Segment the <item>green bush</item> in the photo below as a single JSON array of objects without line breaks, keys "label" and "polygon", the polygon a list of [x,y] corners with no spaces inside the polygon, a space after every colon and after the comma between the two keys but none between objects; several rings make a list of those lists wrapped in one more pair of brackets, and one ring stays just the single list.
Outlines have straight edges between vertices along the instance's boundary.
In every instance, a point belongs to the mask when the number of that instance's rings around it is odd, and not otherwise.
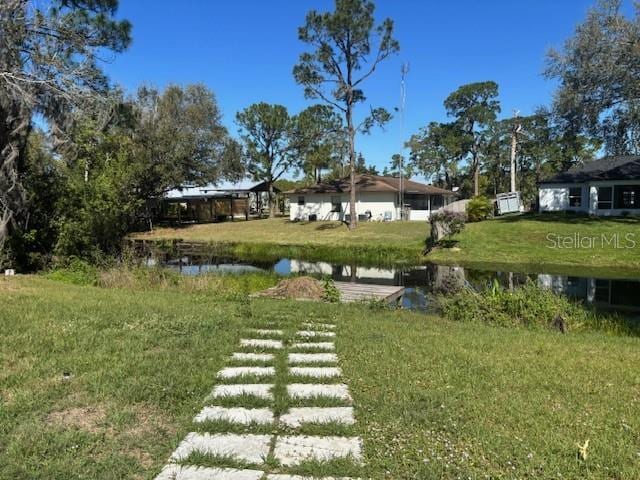
[{"label": "green bush", "polygon": [[326,277],[323,282],[324,293],[323,298],[324,301],[332,303],[340,303],[341,295],[332,278],[330,277]]},{"label": "green bush", "polygon": [[450,320],[468,322],[478,322],[497,326],[554,329],[563,331],[602,330],[618,333],[635,333],[635,329],[625,323],[623,318],[613,315],[600,314],[585,308],[581,304],[551,290],[540,287],[531,282],[512,291],[504,289],[494,282],[493,285],[479,292],[466,288],[450,296],[439,296],[438,303],[445,317]]},{"label": "green bush", "polygon": [[83,260],[73,257],[68,259],[65,263],[56,267],[47,273],[46,277],[52,280],[78,285],[94,285],[98,284],[99,272],[98,268]]},{"label": "green bush", "polygon": [[484,196],[476,196],[471,199],[467,205],[466,209],[467,217],[468,222],[476,222],[484,220],[488,218],[493,215],[493,202]]},{"label": "green bush", "polygon": [[432,215],[429,220],[430,224],[430,234],[426,241],[426,245],[425,254],[438,244],[442,244],[442,242],[445,238],[450,242],[452,236],[458,234],[464,229],[466,220],[466,215],[462,213],[456,212],[443,211]]}]

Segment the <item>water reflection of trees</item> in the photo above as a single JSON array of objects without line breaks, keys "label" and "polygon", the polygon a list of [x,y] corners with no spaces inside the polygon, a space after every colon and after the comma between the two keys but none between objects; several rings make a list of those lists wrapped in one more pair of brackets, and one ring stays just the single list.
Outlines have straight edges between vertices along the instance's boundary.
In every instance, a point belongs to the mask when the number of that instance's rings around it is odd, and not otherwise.
[{"label": "water reflection of trees", "polygon": [[148,266],[161,265],[176,269],[188,275],[195,275],[208,272],[223,271],[227,273],[239,273],[258,270],[273,271],[284,274],[297,273],[320,277],[330,276],[337,281],[406,286],[407,290],[403,304],[408,308],[422,309],[429,306],[429,297],[435,294],[447,294],[466,286],[478,289],[485,288],[496,281],[504,288],[513,289],[533,280],[540,286],[582,301],[600,308],[616,308],[640,311],[640,280],[616,280],[544,274],[529,274],[472,269],[465,269],[461,267],[431,264],[396,268],[378,268],[361,266],[356,264],[338,265],[325,262],[308,262],[292,259],[281,259],[277,261],[245,261],[203,250],[198,252],[176,255],[166,251],[146,252],[140,256],[141,263]]}]

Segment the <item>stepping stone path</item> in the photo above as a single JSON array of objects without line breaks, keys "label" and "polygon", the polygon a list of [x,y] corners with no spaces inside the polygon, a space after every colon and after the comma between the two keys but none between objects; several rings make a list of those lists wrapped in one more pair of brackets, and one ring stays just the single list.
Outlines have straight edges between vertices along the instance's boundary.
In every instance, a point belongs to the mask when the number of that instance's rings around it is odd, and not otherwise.
[{"label": "stepping stone path", "polygon": [[288,360],[290,364],[318,363],[336,363],[338,359],[336,353],[290,353],[288,356]]},{"label": "stepping stone path", "polygon": [[[307,462],[317,463],[323,472],[331,470],[330,464],[322,468],[322,463],[340,459],[350,461],[356,466],[362,463],[362,442],[359,437],[344,435],[312,435],[296,433],[300,428],[321,426],[331,432],[333,424],[339,433],[356,423],[349,387],[339,381],[343,371],[337,366],[338,359],[333,341],[324,341],[335,336],[335,324],[303,323],[304,330],[288,332],[264,321],[264,326],[247,330],[247,337],[240,340],[241,351],[233,353],[230,358],[231,366],[222,368],[216,375],[218,382],[207,399],[207,404],[192,420],[198,427],[183,439],[155,480],[355,480],[342,476],[317,477],[287,473],[289,469]],[[221,466],[205,467],[189,464],[191,459],[212,458],[207,464]],[[217,424],[217,433],[206,431]],[[241,383],[244,379],[260,382],[266,383]],[[286,339],[290,337],[298,339],[289,345]],[[286,379],[293,379],[297,381],[286,384]],[[278,404],[278,413],[272,409]],[[340,468],[339,463],[333,469]]]}]

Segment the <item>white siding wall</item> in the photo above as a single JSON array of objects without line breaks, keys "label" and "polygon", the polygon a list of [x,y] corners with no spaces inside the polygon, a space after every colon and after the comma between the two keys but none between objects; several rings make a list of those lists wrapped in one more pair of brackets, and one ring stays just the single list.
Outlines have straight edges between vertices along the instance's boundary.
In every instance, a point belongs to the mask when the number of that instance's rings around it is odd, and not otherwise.
[{"label": "white siding wall", "polygon": [[[609,181],[607,182],[593,182],[588,185],[589,197],[589,213],[600,216],[621,216],[623,212],[627,212],[633,215],[640,215],[640,210],[630,209],[627,210],[623,209],[598,209],[598,200],[597,187],[613,187],[616,185],[636,185],[640,184],[640,181]],[[615,202],[615,189],[613,194]]]},{"label": "white siding wall", "polygon": [[[290,220],[307,220],[310,214],[316,214],[318,220],[342,220],[345,214],[349,214],[349,193],[340,195],[342,207],[342,213],[331,212],[331,203],[332,195],[326,194],[297,195],[293,194],[289,196],[290,200]],[[383,219],[385,212],[390,212],[393,220],[396,220],[396,210],[395,203],[396,195],[393,193],[363,192],[357,194],[356,209],[357,214],[365,214],[366,211],[371,211],[372,219]],[[305,206],[298,205],[298,196],[304,196],[305,200]]]},{"label": "white siding wall", "polygon": [[[335,221],[342,220],[345,214],[349,214],[349,193],[340,195],[342,206],[342,213],[331,212],[331,200],[335,195],[325,194],[289,195],[290,203],[290,220],[307,220],[310,214],[316,214],[319,221]],[[399,210],[396,205],[397,201],[397,194],[392,192],[362,192],[357,194],[356,212],[360,215],[364,215],[367,210],[371,212],[372,220],[383,220],[385,212],[390,212],[392,220],[397,220],[399,216]],[[430,210],[416,210],[412,209],[410,213],[410,220],[427,221],[430,215]],[[305,200],[305,206],[298,205],[298,196],[303,196]],[[444,198],[446,205],[448,199]]]},{"label": "white siding wall", "polygon": [[414,221],[426,221],[429,219],[430,213],[428,210],[414,210],[412,209],[409,214],[409,220]]},{"label": "white siding wall", "polygon": [[[539,188],[539,203],[541,212],[566,211],[583,211],[593,215],[604,216],[620,216],[626,210],[622,209],[598,209],[598,199],[597,188],[620,185],[640,184],[640,181],[612,181],[608,182],[594,182],[587,184],[580,185],[576,184],[541,184]],[[569,207],[569,188],[579,186],[582,188],[582,201],[580,207]],[[630,214],[640,215],[640,210],[627,210]]]},{"label": "white siding wall", "polygon": [[[539,204],[541,212],[566,211],[587,211],[589,207],[589,202],[588,189],[584,186],[573,184],[541,184],[539,188]],[[581,207],[571,207],[569,204],[569,188],[581,187]]]}]

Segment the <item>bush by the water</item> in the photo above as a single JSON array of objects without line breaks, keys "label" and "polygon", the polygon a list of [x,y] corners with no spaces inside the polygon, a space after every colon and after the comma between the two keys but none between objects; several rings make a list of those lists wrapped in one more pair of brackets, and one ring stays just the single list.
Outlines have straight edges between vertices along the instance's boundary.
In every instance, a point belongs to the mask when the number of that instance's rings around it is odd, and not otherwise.
[{"label": "bush by the water", "polygon": [[453,294],[439,297],[439,304],[445,317],[450,320],[468,322],[478,322],[497,326],[554,329],[566,332],[589,330],[604,330],[612,332],[629,334],[635,331],[618,316],[602,314],[586,309],[580,303],[541,287],[532,282],[511,291],[501,287],[496,283],[479,292],[469,288],[465,288]]},{"label": "bush by the water", "polygon": [[427,243],[428,247],[432,247],[438,244],[446,237],[450,241],[452,236],[459,233],[464,229],[466,217],[463,213],[445,211],[433,214],[430,218],[431,231]]},{"label": "bush by the water", "polygon": [[484,196],[476,196],[471,199],[467,205],[466,210],[468,222],[476,222],[484,220],[490,217],[493,213],[493,202]]}]

